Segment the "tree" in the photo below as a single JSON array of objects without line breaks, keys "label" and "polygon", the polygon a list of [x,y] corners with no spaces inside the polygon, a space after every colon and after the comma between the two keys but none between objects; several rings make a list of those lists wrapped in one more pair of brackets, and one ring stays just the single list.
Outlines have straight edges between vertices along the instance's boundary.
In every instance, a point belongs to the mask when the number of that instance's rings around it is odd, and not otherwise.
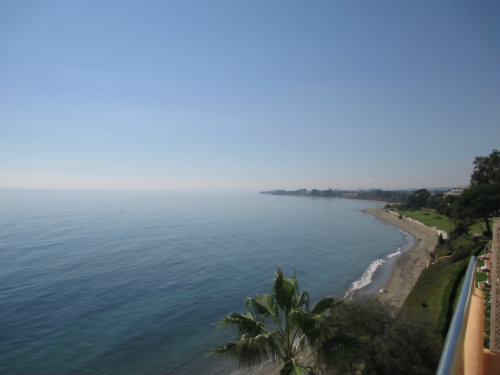
[{"label": "tree", "polygon": [[214,349],[209,355],[227,356],[238,361],[240,367],[252,367],[268,359],[279,360],[283,361],[282,375],[293,374],[313,374],[312,369],[299,364],[297,360],[297,355],[308,344],[317,343],[326,323],[331,327],[332,321],[327,322],[328,312],[337,309],[343,302],[335,298],[325,298],[317,303],[313,309],[309,311],[309,296],[307,292],[299,292],[298,283],[295,272],[292,278],[285,277],[282,270],[278,268],[271,293],[258,295],[254,298],[247,298],[246,305],[248,311],[244,314],[234,312],[218,322],[218,325],[235,328],[238,334],[238,339],[227,344]]},{"label": "tree", "polygon": [[445,194],[437,192],[439,193],[435,193],[429,196],[427,200],[427,207],[433,209],[437,209],[437,208],[444,200],[444,195]]},{"label": "tree", "polygon": [[486,228],[486,234],[491,236],[491,231],[489,219],[492,215],[499,216],[500,206],[500,152],[494,149],[490,155],[483,157],[476,157],[474,160],[474,169],[470,179],[471,183],[470,187],[465,189],[460,196],[456,197],[447,196],[436,208],[439,213],[444,214],[452,218],[456,221],[456,227],[451,236],[453,238],[467,232],[469,227],[473,224],[475,219],[480,219],[484,220]]},{"label": "tree", "polygon": [[454,205],[455,215],[458,219],[470,218],[471,219],[483,219],[486,226],[486,231],[489,236],[491,234],[491,230],[489,221],[489,217],[492,215],[498,216],[500,209],[500,184],[496,183],[488,183],[486,184],[474,185],[464,190]]},{"label": "tree", "polygon": [[441,214],[450,217],[452,217],[453,213],[454,205],[457,199],[457,197],[449,195],[445,196],[444,196],[440,203],[436,206],[436,211]]},{"label": "tree", "polygon": [[[439,332],[433,330],[432,325],[421,312],[416,312],[404,309],[395,314],[392,306],[382,303],[376,299],[360,299],[348,301],[333,313],[333,318],[343,323],[336,326],[329,334],[336,338],[331,343],[323,340],[323,350],[319,350],[323,358],[324,373],[331,374],[434,374],[439,360],[441,341]],[[349,345],[341,346],[341,342],[345,342]],[[340,340],[341,335],[345,337],[344,341]]]},{"label": "tree", "polygon": [[430,196],[430,193],[425,189],[420,189],[408,196],[407,201],[407,207],[412,208],[420,208],[425,207]]},{"label": "tree", "polygon": [[483,157],[476,157],[474,160],[474,168],[473,172],[471,176],[471,185],[474,186],[485,184],[491,184],[493,183],[500,184],[500,152],[497,150],[493,150],[489,156]]}]

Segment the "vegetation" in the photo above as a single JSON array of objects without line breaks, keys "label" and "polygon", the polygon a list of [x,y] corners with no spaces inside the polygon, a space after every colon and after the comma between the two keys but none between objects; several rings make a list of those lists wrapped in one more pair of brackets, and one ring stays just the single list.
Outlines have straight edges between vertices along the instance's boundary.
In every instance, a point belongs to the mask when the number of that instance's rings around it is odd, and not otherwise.
[{"label": "vegetation", "polygon": [[[423,217],[421,221],[428,225],[435,226],[444,230],[450,233],[454,230],[458,230],[457,235],[467,232],[471,226],[477,223],[478,219],[482,220],[484,225],[484,235],[491,236],[490,216],[499,216],[500,212],[500,151],[494,150],[490,155],[483,157],[476,157],[474,161],[474,169],[471,177],[470,186],[461,193],[458,197],[452,196],[446,196],[440,193],[431,194],[425,189],[420,189],[409,195],[403,208],[410,209],[435,209],[440,215],[449,217],[453,223],[449,225],[449,230],[440,227],[439,223],[428,224],[429,218]],[[483,229],[477,226],[474,231]],[[430,215],[430,211],[424,211],[426,213]]]},{"label": "vegetation", "polygon": [[347,190],[334,190],[330,189],[326,190],[311,189],[313,190],[302,189],[293,191],[281,190],[277,190],[261,192],[261,194],[296,196],[327,197],[337,198],[356,199],[366,200],[381,201],[397,203],[401,203],[406,201],[408,194],[406,191],[387,191],[378,189],[362,190],[353,191]]},{"label": "vegetation", "polygon": [[[398,211],[400,214],[421,222],[430,227],[434,227],[450,234],[454,232],[457,226],[457,221],[452,219],[446,215],[440,213],[434,210],[426,208],[419,209],[399,209]],[[472,224],[467,225],[464,229],[463,233],[482,233],[486,231],[486,227],[484,222],[475,220]],[[491,217],[489,220],[490,226],[492,222]]]},{"label": "vegetation", "polygon": [[426,207],[427,208],[433,209],[440,205],[444,199],[444,195],[441,191],[437,191],[432,193],[425,189],[419,189],[408,195],[406,200],[399,208],[406,209],[417,209]]},{"label": "vegetation", "polygon": [[448,233],[450,233],[455,229],[455,225],[453,221],[448,217],[444,215],[440,214],[434,210],[424,208],[416,210],[402,209],[398,210],[399,213],[406,216],[419,221],[426,225],[431,227],[435,227]]},{"label": "vegetation", "polygon": [[477,283],[484,282],[488,279],[488,275],[485,273],[481,272],[477,272],[476,275],[476,281]]},{"label": "vegetation", "polygon": [[[238,335],[238,339],[216,348],[209,355],[225,355],[236,360],[241,367],[251,367],[269,359],[280,360],[283,364],[280,374],[312,374],[317,373],[340,374],[433,374],[440,356],[441,337],[429,323],[427,317],[409,310],[394,314],[393,308],[374,299],[363,299],[343,301],[333,298],[326,298],[317,303],[313,310],[308,309],[308,292],[299,292],[296,276],[287,279],[280,269],[276,274],[273,288],[271,294],[263,294],[248,299],[246,304],[249,310],[246,314],[233,313],[221,320],[220,325],[235,328]],[[314,366],[307,367],[298,361],[298,353],[306,348],[310,348]]]},{"label": "vegetation", "polygon": [[471,185],[475,186],[489,184],[500,184],[500,153],[498,150],[494,150],[491,154],[485,157],[476,157],[473,163],[475,167],[471,176]]},{"label": "vegetation", "polygon": [[337,374],[434,374],[439,360],[442,343],[440,335],[432,329],[426,317],[408,310],[401,311],[395,315],[393,308],[374,299],[358,299],[345,302],[334,314],[335,320],[342,322],[331,335],[337,340],[324,341],[317,352],[318,369],[323,373]]},{"label": "vegetation", "polygon": [[407,199],[406,206],[409,208],[420,208],[428,205],[427,203],[431,195],[430,194],[426,189],[420,189],[409,195]]},{"label": "vegetation", "polygon": [[280,374],[311,374],[313,370],[298,363],[297,354],[302,351],[307,343],[312,344],[318,342],[320,336],[325,334],[336,322],[328,318],[328,313],[341,305],[342,301],[334,298],[326,298],[318,302],[313,310],[309,310],[309,297],[307,292],[299,292],[298,282],[295,275],[291,278],[286,278],[280,268],[275,276],[274,285],[270,294],[262,294],[247,300],[246,305],[250,310],[245,314],[233,313],[222,319],[218,324],[236,329],[239,336],[237,340],[216,348],[210,355],[216,355],[227,356],[238,361],[240,367],[250,367],[258,364],[270,358],[274,360],[279,359],[284,363]]},{"label": "vegetation", "polygon": [[[500,153],[495,149],[489,156],[475,158],[470,187],[464,190],[460,196],[446,196],[439,192],[431,193],[423,188],[412,193],[380,190],[350,191],[303,189],[295,191],[278,190],[264,193],[273,194],[381,200],[400,203],[399,213],[451,234],[448,240],[441,238],[433,256],[435,262],[431,267],[424,269],[401,310],[396,315],[389,307],[374,300],[357,300],[343,301],[333,298],[324,298],[310,311],[308,292],[299,292],[296,276],[287,279],[279,269],[271,293],[247,299],[247,314],[233,313],[221,320],[220,325],[236,328],[238,339],[215,349],[211,354],[232,357],[243,367],[253,366],[267,359],[280,360],[283,365],[280,374],[348,373],[365,374],[421,374],[434,373],[439,358],[443,340],[446,335],[470,256],[479,254],[487,242],[469,236],[469,232],[491,234],[490,222],[491,216],[500,214]],[[314,363],[308,367],[298,362],[298,353],[307,348],[311,349]],[[486,273],[477,273],[477,281],[485,279]]]},{"label": "vegetation", "polygon": [[[487,235],[491,235],[490,221],[492,215],[498,215],[500,210],[500,154],[495,149],[489,156],[474,158],[474,170],[471,176],[471,186],[463,191],[459,197],[444,197],[436,206],[436,211],[427,209],[400,211],[400,213],[416,219],[430,226],[434,226],[451,234],[451,238],[447,241],[443,241],[435,248],[435,258],[437,262],[423,272],[412,290],[405,303],[404,308],[414,311],[420,311],[428,316],[434,322],[433,326],[445,335],[449,326],[453,311],[453,307],[458,295],[460,284],[463,278],[470,256],[478,254],[487,242],[470,237],[469,233],[483,233]],[[478,278],[482,278],[480,272]]]},{"label": "vegetation", "polygon": [[474,169],[471,178],[471,185],[453,202],[446,208],[449,212],[456,220],[461,222],[462,226],[466,227],[470,226],[474,219],[483,219],[485,227],[484,234],[491,237],[490,216],[499,216],[500,212],[500,154],[498,150],[494,150],[488,157],[476,157],[474,161]]},{"label": "vegetation", "polygon": [[439,260],[429,268],[424,269],[404,304],[403,308],[416,312],[420,312],[427,316],[429,320],[432,324],[433,328],[441,332],[444,338],[450,323],[453,312],[453,307],[455,302],[458,297],[460,283],[465,273],[469,260],[470,256],[478,254],[487,242],[485,241],[474,241],[469,237],[464,235],[443,244],[437,247],[435,252],[437,256],[449,256],[443,259]]},{"label": "vegetation", "polygon": [[456,218],[469,223],[475,219],[483,219],[486,229],[485,234],[491,237],[490,215],[498,216],[500,211],[500,184],[494,183],[492,184],[474,185],[464,191],[455,203],[455,209],[454,213]]},{"label": "vegetation", "polygon": [[448,317],[449,300],[454,300],[456,291],[453,287],[462,275],[467,264],[466,261],[453,263],[449,261],[442,261],[435,264],[430,268],[424,269],[417,282],[406,300],[403,308],[415,312],[419,311],[428,318],[431,323],[432,327],[445,335],[449,324]]}]

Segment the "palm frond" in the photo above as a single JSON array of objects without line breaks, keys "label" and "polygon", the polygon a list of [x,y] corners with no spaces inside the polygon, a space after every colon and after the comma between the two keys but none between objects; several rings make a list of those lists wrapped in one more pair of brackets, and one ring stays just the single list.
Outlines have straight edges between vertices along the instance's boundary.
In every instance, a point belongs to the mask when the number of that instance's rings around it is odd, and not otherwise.
[{"label": "palm frond", "polygon": [[296,363],[295,359],[291,359],[286,363],[280,372],[280,375],[307,375],[314,374],[314,373],[311,368],[304,367]]},{"label": "palm frond", "polygon": [[279,349],[276,344],[275,336],[275,332],[266,332],[268,333],[259,334],[254,336],[247,334],[242,335],[238,341],[233,341],[223,346],[218,347],[208,354],[208,356],[214,355],[225,356],[237,361],[240,367],[251,367],[261,363],[269,358],[274,359],[279,358]]},{"label": "palm frond", "polygon": [[288,313],[295,304],[297,292],[298,292],[298,284],[296,279],[285,278],[282,268],[277,270],[273,291],[276,301],[281,309],[287,313]]},{"label": "palm frond", "polygon": [[293,328],[298,327],[296,328],[302,329],[303,325],[307,323],[307,321],[313,317],[311,313],[307,311],[300,308],[295,308],[290,311],[289,316],[289,323]]},{"label": "palm frond", "polygon": [[253,298],[248,298],[246,302],[246,306],[252,308],[255,312],[257,314],[263,317],[272,317],[275,322],[278,320],[279,314],[279,309],[274,300],[272,294],[261,294]]},{"label": "palm frond", "polygon": [[339,308],[344,302],[341,300],[336,298],[330,297],[326,297],[318,302],[315,306],[312,311],[313,314],[321,314],[327,311],[328,310],[335,310]]},{"label": "palm frond", "polygon": [[323,342],[328,339],[331,332],[337,331],[345,326],[345,324],[338,316],[334,316],[342,305],[342,302],[334,299],[328,299],[327,301],[323,300],[318,303],[313,311],[298,311],[293,317],[298,321],[296,323],[307,337],[309,343],[314,345],[319,342]]},{"label": "palm frond", "polygon": [[310,300],[309,295],[307,291],[303,291],[300,295],[297,301],[297,307],[301,307],[305,305],[305,310],[309,310],[309,306]]},{"label": "palm frond", "polygon": [[306,311],[302,310],[298,310],[289,315],[293,320],[293,324],[306,336],[309,343],[313,343],[317,341],[322,340],[328,324],[324,316],[316,315],[311,312]]},{"label": "palm frond", "polygon": [[223,326],[227,326],[231,328],[236,329],[239,335],[249,334],[256,335],[268,332],[263,322],[256,320],[250,312],[243,314],[233,312],[229,315],[220,320],[217,324]]},{"label": "palm frond", "polygon": [[[239,339],[214,349],[209,355],[226,356],[238,361],[241,368],[255,365],[270,358],[279,358],[286,364],[281,373],[302,375],[308,374],[312,371],[295,363],[295,357],[298,351],[310,341],[309,337],[320,337],[322,328],[327,327],[327,316],[323,312],[335,307],[339,302],[334,299],[323,301],[315,307],[315,313],[309,311],[310,298],[307,292],[299,293],[299,287],[295,271],[292,278],[285,277],[282,269],[278,268],[271,294],[261,294],[246,300],[246,306],[249,311],[245,314],[233,313],[219,321],[219,325],[226,326],[237,330]],[[324,336],[313,344],[318,344],[329,338]],[[269,324],[270,328],[266,328],[265,324]]]}]

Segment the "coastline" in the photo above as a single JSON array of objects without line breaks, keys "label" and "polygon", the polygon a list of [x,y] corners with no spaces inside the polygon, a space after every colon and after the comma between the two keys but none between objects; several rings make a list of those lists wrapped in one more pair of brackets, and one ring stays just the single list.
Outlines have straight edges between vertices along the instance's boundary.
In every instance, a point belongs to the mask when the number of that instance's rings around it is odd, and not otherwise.
[{"label": "coastline", "polygon": [[426,266],[429,258],[429,254],[434,251],[436,245],[438,240],[438,235],[436,231],[428,227],[403,219],[399,219],[398,215],[382,208],[370,208],[362,211],[377,219],[408,233],[416,238],[415,244],[409,249],[396,258],[392,268],[391,275],[382,287],[387,291],[384,293],[376,293],[375,295],[378,299],[391,305],[399,310],[402,306],[416,282],[422,271]]},{"label": "coastline", "polygon": [[[434,251],[436,245],[438,240],[438,232],[428,227],[416,222],[403,219],[399,219],[398,215],[381,207],[364,209],[363,208],[362,212],[372,216],[372,217],[407,233],[415,238],[414,244],[407,250],[398,255],[394,261],[389,279],[383,285],[384,293],[374,292],[373,296],[383,302],[392,305],[396,312],[401,308],[423,270],[427,265],[430,253]],[[281,368],[281,363],[269,362],[250,370],[240,369],[231,372],[231,375],[237,375],[250,374],[255,375],[278,374]],[[312,361],[310,352],[307,351],[301,354],[305,363]],[[356,296],[357,291],[353,291],[352,296]]]}]

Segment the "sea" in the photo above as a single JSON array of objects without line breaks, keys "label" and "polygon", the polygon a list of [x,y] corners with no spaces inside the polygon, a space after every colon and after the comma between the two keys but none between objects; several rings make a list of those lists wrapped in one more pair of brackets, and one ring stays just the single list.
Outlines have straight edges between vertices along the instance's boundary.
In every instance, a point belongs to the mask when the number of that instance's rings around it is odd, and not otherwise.
[{"label": "sea", "polygon": [[296,271],[300,288],[309,292],[313,304],[325,296],[342,297],[347,295],[376,293],[390,275],[391,265],[399,254],[413,245],[413,237],[362,212],[364,208],[382,206],[376,202],[322,198],[228,193],[224,194],[120,191],[19,190],[2,189],[0,193],[0,374],[183,374],[230,373],[238,367],[233,362],[205,356],[215,347],[234,339],[234,333],[215,326],[217,321],[232,312],[244,312],[246,298],[270,291],[275,271],[281,267],[289,277]]}]

